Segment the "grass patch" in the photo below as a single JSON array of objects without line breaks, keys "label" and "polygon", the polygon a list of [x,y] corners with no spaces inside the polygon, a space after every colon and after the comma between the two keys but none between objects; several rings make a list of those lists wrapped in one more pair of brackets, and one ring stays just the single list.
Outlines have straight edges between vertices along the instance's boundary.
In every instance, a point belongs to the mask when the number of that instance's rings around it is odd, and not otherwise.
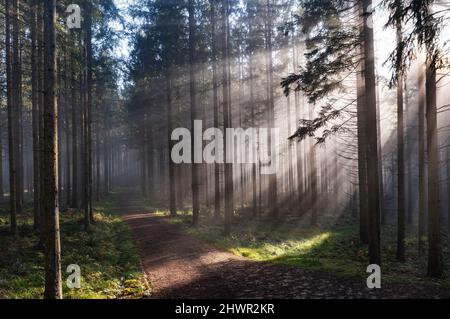
[{"label": "grass patch", "polygon": [[[196,228],[191,227],[191,217],[190,213],[182,212],[177,217],[168,219],[171,223],[179,225],[186,232],[240,256],[256,261],[267,262],[332,273],[338,276],[362,279],[367,278],[366,270],[368,265],[368,247],[359,241],[358,227],[354,221],[345,220],[338,223],[325,222],[323,227],[309,227],[304,220],[292,218],[284,222],[272,223],[266,220],[260,221],[249,221],[242,218],[234,223],[232,235],[227,237],[223,236],[223,228],[221,223],[211,218],[203,218],[200,226]],[[396,262],[396,230],[394,226],[385,226],[382,231],[382,253],[383,263],[382,270],[384,282],[411,283],[433,285],[450,288],[450,278],[435,280],[426,277],[426,257],[418,257],[414,228],[409,230],[406,242],[407,252],[407,261],[403,263]],[[450,264],[450,253],[448,245],[445,245],[444,253],[446,264]],[[168,214],[159,213],[160,217]]]},{"label": "grass patch", "polygon": [[[130,231],[118,216],[110,213],[110,203],[106,202],[95,209],[95,223],[88,232],[83,231],[82,222],[83,217],[82,213],[75,211],[68,211],[61,214],[62,267],[64,298],[71,299],[92,299],[140,298],[148,295],[148,289],[144,275],[141,273],[139,257],[133,243]],[[4,212],[0,212],[0,298],[27,298],[38,299],[43,297],[44,277],[44,255],[38,248],[38,234],[33,230],[31,213],[29,210],[19,217],[20,235],[15,238],[8,235],[8,217]],[[66,269],[69,264],[78,264],[81,269],[81,289],[68,289],[65,281],[68,275]]]}]

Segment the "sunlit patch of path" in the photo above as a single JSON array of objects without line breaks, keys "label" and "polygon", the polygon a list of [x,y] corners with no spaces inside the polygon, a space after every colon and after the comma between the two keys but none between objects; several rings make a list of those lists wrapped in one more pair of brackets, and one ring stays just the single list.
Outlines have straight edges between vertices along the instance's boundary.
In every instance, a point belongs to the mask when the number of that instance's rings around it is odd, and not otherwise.
[{"label": "sunlit patch of path", "polygon": [[368,290],[365,280],[343,279],[333,275],[304,270],[300,268],[254,262],[218,249],[182,232],[177,226],[169,223],[164,219],[146,211],[138,201],[128,194],[117,199],[117,209],[131,229],[141,257],[143,267],[149,278],[152,288],[152,298],[184,298],[188,299],[241,298],[340,298],[344,299],[355,298],[450,298],[450,291],[427,286],[387,284],[378,290]]}]

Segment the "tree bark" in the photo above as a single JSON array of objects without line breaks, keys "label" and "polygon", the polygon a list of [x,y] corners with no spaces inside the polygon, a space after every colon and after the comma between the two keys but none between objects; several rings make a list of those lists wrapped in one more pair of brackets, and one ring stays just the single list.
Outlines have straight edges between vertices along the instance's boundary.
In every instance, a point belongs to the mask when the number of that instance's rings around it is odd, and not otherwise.
[{"label": "tree bark", "polygon": [[[74,208],[78,208],[78,168],[79,164],[78,159],[78,133],[77,100],[77,88],[74,63],[72,61],[71,84],[71,110],[72,132],[72,191],[71,206]],[[71,58],[74,59],[74,57]]]},{"label": "tree bark", "polygon": [[418,62],[418,85],[419,89],[418,104],[418,154],[419,176],[419,201],[418,236],[418,247],[419,255],[421,256],[425,254],[426,238],[427,233],[426,228],[427,223],[426,220],[427,198],[426,168],[426,143],[425,120],[426,99],[425,84],[425,69],[421,66],[423,61]]},{"label": "tree bark", "polygon": [[[222,58],[223,102],[223,112],[224,130],[231,128],[230,107],[231,103],[230,99],[229,58],[229,0],[222,0]],[[233,164],[226,161],[225,165],[225,217],[224,234],[228,236],[231,232],[231,227],[234,210],[234,193],[233,170]],[[228,142],[227,134],[224,134],[224,138],[225,160],[227,157],[227,148],[226,146]]]},{"label": "tree bark", "polygon": [[[302,207],[304,203],[305,187],[304,188],[303,155],[303,147],[302,143],[296,143],[297,161],[297,181],[298,203],[299,207]],[[298,44],[293,34],[292,44],[293,50],[293,65],[295,71],[300,65],[299,60],[299,56],[301,53],[298,47]],[[296,121],[298,124],[301,120],[302,106],[300,102],[301,101],[300,92],[295,91],[294,100],[296,116]],[[304,213],[299,209],[300,214]],[[299,53],[297,50],[299,50],[300,54]]]},{"label": "tree bark", "polygon": [[[397,86],[397,115],[398,119],[397,130],[397,158],[398,180],[398,194],[397,198],[398,202],[398,223],[397,236],[397,261],[405,261],[405,227],[406,223],[405,207],[405,165],[404,142],[404,110],[403,91],[404,83],[403,76],[399,76]],[[397,44],[401,43],[402,39],[402,28],[400,24],[397,27]]]},{"label": "tree bark", "polygon": [[[249,77],[250,93],[251,121],[254,128],[256,127],[255,101],[254,72],[254,46],[252,42],[249,58]],[[258,149],[257,142],[255,142],[253,150],[254,156],[254,163],[250,165],[252,165],[252,169],[251,173],[252,177],[252,212],[253,218],[257,218],[258,216],[257,188],[257,159],[259,162]],[[249,26],[249,34],[252,39],[254,35],[252,23],[255,21],[253,16]]]},{"label": "tree bark", "polygon": [[85,203],[86,201],[85,210],[85,215],[92,223],[94,219],[92,208],[92,53],[92,6],[91,2],[85,1],[85,16],[86,20],[85,29],[85,41],[86,49],[85,47],[86,79],[85,122],[85,150],[86,162],[84,174],[85,174]]},{"label": "tree bark", "polygon": [[45,29],[45,52],[44,56],[45,76],[44,93],[45,109],[44,134],[45,146],[44,150],[45,162],[45,169],[43,176],[45,183],[45,188],[43,191],[43,203],[45,219],[45,290],[44,295],[46,299],[62,299],[61,258],[60,236],[59,225],[58,181],[58,151],[57,144],[58,138],[57,107],[57,75],[56,32],[55,28],[56,20],[56,0],[49,0],[44,3],[45,21],[44,25]]},{"label": "tree bark", "polygon": [[12,68],[13,59],[11,49],[11,24],[10,20],[15,18],[11,9],[10,0],[5,0],[5,10],[6,12],[5,19],[6,60],[7,88],[7,106],[8,128],[9,164],[10,211],[10,227],[12,235],[17,235],[17,213],[16,190],[16,165],[14,148],[15,142],[13,113],[14,103],[13,86],[14,78]]},{"label": "tree bark", "polygon": [[375,68],[374,45],[373,15],[372,8],[372,0],[362,0],[364,10],[363,23],[364,21],[363,30],[365,77],[366,113],[367,151],[368,190],[368,204],[369,256],[371,264],[381,265],[380,228],[380,202],[378,162],[378,145],[376,105],[376,87]]},{"label": "tree bark", "polygon": [[23,203],[23,175],[22,134],[21,119],[22,113],[21,109],[22,105],[22,96],[21,92],[22,86],[22,73],[21,66],[22,50],[20,44],[20,26],[19,22],[20,16],[20,0],[13,0],[12,35],[12,73],[13,81],[12,88],[13,100],[12,116],[15,140],[12,151],[15,153],[15,174],[16,182],[15,180],[16,212],[18,216],[22,213]]},{"label": "tree bark", "polygon": [[[219,90],[218,78],[217,71],[218,73],[217,58],[216,31],[217,27],[216,10],[216,0],[210,0],[211,13],[211,35],[212,57],[213,83],[213,120],[215,128],[219,128],[219,105],[218,88]],[[220,185],[220,164],[215,162],[214,167],[214,214],[217,219],[220,215],[221,206]],[[218,147],[218,144],[215,145]]]},{"label": "tree bark", "polygon": [[443,261],[442,248],[441,227],[440,204],[439,165],[439,152],[437,120],[437,102],[436,77],[437,71],[433,56],[427,56],[426,86],[426,98],[427,110],[426,114],[427,120],[428,167],[428,221],[429,225],[428,232],[429,251],[428,258],[428,276],[439,278],[443,276]]},{"label": "tree bark", "polygon": [[[368,223],[368,196],[367,173],[367,147],[366,124],[366,111],[365,106],[366,104],[364,72],[364,60],[362,59],[359,64],[357,74],[357,120],[358,154],[358,182],[359,186],[358,188],[359,192],[360,236],[361,241],[366,244],[369,244]],[[360,53],[361,57],[364,57],[363,48],[361,48]]]},{"label": "tree bark", "polygon": [[[317,226],[318,220],[318,184],[317,163],[317,159],[315,146],[311,138],[309,141],[309,156],[308,160],[309,164],[309,184],[310,200],[309,207],[311,215],[311,223],[310,221],[311,226]],[[310,107],[309,116],[312,120],[313,117],[313,111]]]},{"label": "tree bark", "polygon": [[[275,128],[275,114],[273,78],[272,36],[272,5],[270,0],[267,0],[266,5],[266,55],[267,89],[268,110],[267,114],[268,118],[269,129]],[[269,175],[269,208],[271,217],[275,219],[278,218],[278,197],[277,174],[275,173]],[[268,134],[268,149],[272,160],[277,157],[276,148],[277,141],[272,141],[272,135]]]},{"label": "tree bark", "polygon": [[170,215],[175,218],[177,214],[176,201],[175,176],[175,166],[171,158],[171,151],[173,147],[173,142],[171,138],[172,130],[172,107],[171,86],[172,88],[171,81],[172,81],[171,77],[171,73],[168,68],[166,76],[166,92],[167,114],[167,122],[168,130],[167,134],[168,142],[168,151],[169,173],[169,205]]},{"label": "tree bark", "polygon": [[40,198],[39,153],[39,106],[38,95],[39,89],[38,85],[37,52],[37,31],[36,24],[37,26],[36,6],[30,7],[31,40],[31,61],[32,73],[31,77],[32,93],[32,128],[33,150],[33,183],[34,189],[33,193],[34,221],[34,228],[39,230],[40,220],[40,215],[39,204]]},{"label": "tree bark", "polygon": [[192,162],[191,166],[192,178],[192,196],[193,218],[192,222],[194,226],[197,226],[199,222],[200,207],[199,190],[199,164],[195,163],[195,148],[194,123],[197,118],[196,91],[196,87],[195,83],[196,79],[196,62],[195,55],[196,47],[195,49],[196,41],[195,36],[196,28],[194,2],[193,0],[188,0],[189,26],[189,59],[190,97],[191,129],[191,158]]}]

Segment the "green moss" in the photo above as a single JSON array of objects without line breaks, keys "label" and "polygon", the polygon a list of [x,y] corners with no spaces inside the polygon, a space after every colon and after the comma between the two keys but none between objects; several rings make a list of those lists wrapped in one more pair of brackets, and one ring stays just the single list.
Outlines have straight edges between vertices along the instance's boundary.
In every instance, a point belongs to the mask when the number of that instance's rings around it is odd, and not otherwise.
[{"label": "green moss", "polygon": [[[118,216],[106,212],[105,207],[110,207],[110,203],[102,203],[102,207],[95,208],[95,223],[88,232],[83,231],[82,222],[83,215],[79,212],[69,211],[61,214],[62,267],[64,298],[75,298],[79,299],[90,298],[102,299],[107,298],[140,298],[148,294],[148,287],[144,276],[141,272],[139,257],[133,243],[130,231]],[[38,237],[31,227],[32,217],[30,213],[26,213],[19,218],[20,236],[13,238],[7,234],[8,230],[8,219],[6,215],[0,214],[0,298],[42,298],[44,281],[43,254],[38,248]],[[67,265],[76,264],[81,267],[81,289],[68,289],[65,281],[68,275],[66,271]]]}]

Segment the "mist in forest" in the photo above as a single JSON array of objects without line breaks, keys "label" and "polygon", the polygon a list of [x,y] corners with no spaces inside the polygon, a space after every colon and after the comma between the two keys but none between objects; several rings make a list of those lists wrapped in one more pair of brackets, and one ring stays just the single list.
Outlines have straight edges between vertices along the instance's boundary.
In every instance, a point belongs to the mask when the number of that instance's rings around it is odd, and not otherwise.
[{"label": "mist in forest", "polygon": [[[111,256],[128,255],[127,260],[146,260],[165,251],[150,251],[144,243],[150,242],[139,229],[159,218],[149,229],[157,229],[154,244],[162,245],[173,226],[241,257],[301,268],[366,277],[366,267],[377,264],[393,278],[400,277],[404,266],[407,280],[436,278],[442,291],[411,289],[411,296],[448,296],[450,212],[450,51],[450,3],[446,1],[231,0],[36,1],[4,0],[0,2],[0,241],[4,241],[5,254],[0,253],[0,277],[11,283],[17,280],[8,259],[21,260],[8,246],[29,254],[29,262],[40,266],[40,291],[32,287],[29,296],[60,299],[67,292],[72,298],[105,297],[95,289],[85,295],[65,290],[64,268],[77,261],[73,255],[97,255],[112,248],[108,260],[118,268],[103,277],[121,278],[131,264],[123,265]],[[131,232],[130,238],[120,239],[139,251],[114,245],[121,234],[111,216]],[[178,296],[171,289],[182,285],[167,278],[167,293],[155,283],[155,297]],[[97,237],[97,250],[71,252],[71,243],[81,241],[92,250]],[[158,274],[166,264],[143,264],[144,274]],[[24,298],[26,294],[1,287],[0,296]],[[197,273],[181,282],[190,288],[201,275]],[[205,257],[198,247],[198,259]],[[133,270],[140,279],[142,270]],[[112,296],[121,299],[123,291]],[[273,295],[285,298],[299,295]]]}]

